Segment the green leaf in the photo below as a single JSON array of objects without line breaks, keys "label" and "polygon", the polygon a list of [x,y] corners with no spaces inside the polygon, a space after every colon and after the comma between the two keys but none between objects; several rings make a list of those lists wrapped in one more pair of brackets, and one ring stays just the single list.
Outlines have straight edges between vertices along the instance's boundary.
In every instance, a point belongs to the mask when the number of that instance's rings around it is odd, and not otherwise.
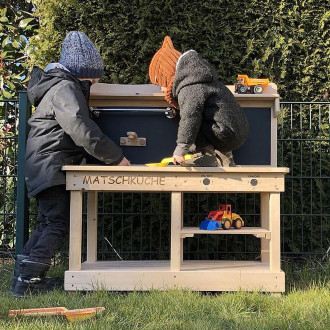
[{"label": "green leaf", "polygon": [[4,24],[2,25],[8,29],[6,30],[12,31],[13,29],[13,25],[11,24]]},{"label": "green leaf", "polygon": [[28,24],[34,20],[36,19],[34,18],[28,18],[21,20],[19,24],[20,29],[21,28],[25,28]]},{"label": "green leaf", "polygon": [[19,39],[19,41],[22,45],[24,47],[26,43],[26,39],[24,38],[22,37],[24,36],[20,36]]},{"label": "green leaf", "polygon": [[8,43],[9,39],[9,35],[8,37],[4,39],[2,43],[2,47],[6,47],[4,46]]},{"label": "green leaf", "polygon": [[12,43],[13,47],[18,48],[20,47],[19,43],[15,40],[13,40]]},{"label": "green leaf", "polygon": [[4,16],[0,17],[0,22],[5,23],[9,22],[8,21],[8,18]]},{"label": "green leaf", "polygon": [[33,47],[31,45],[27,44],[24,50],[27,55],[28,55],[33,51]]},{"label": "green leaf", "polygon": [[35,28],[36,25],[32,24],[34,25],[28,25],[25,29],[25,31],[29,31]]},{"label": "green leaf", "polygon": [[10,77],[13,79],[20,79],[21,76],[19,75],[15,75],[15,74]]},{"label": "green leaf", "polygon": [[8,91],[3,91],[3,94],[5,98],[10,99],[12,97],[11,93],[7,92]]},{"label": "green leaf", "polygon": [[9,88],[13,91],[15,90],[15,86],[12,82],[7,80],[6,82]]}]

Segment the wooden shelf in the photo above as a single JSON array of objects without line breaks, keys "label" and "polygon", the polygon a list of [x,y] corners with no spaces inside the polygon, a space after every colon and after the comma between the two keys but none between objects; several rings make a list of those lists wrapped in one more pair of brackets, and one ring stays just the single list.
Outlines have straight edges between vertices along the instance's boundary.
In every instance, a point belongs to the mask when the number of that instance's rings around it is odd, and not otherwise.
[{"label": "wooden shelf", "polygon": [[149,167],[144,165],[132,164],[132,166],[120,166],[98,165],[66,165],[62,166],[62,170],[69,171],[77,171],[81,172],[85,171],[88,172],[92,171],[105,172],[123,172],[127,173],[132,172],[155,172],[160,174],[163,173],[173,172],[174,173],[209,173],[213,174],[230,173],[265,173],[271,174],[275,173],[284,174],[289,173],[289,169],[284,167],[275,167],[263,165],[258,166],[240,165],[233,167],[186,167],[173,165],[169,165],[165,167]]},{"label": "wooden shelf", "polygon": [[284,174],[288,172],[288,168],[264,166],[244,166],[217,168],[218,167],[184,167],[178,166],[158,167],[136,166],[106,166],[84,165],[68,165],[61,168],[66,171],[66,189],[71,190],[119,191],[142,192],[144,191],[151,192],[155,191],[160,192],[200,192],[245,193],[272,192],[276,193],[284,191]]},{"label": "wooden shelf", "polygon": [[[67,271],[65,274],[65,290],[93,290],[104,287],[113,291],[140,290],[149,290],[153,289],[164,290],[175,287],[186,289],[206,291],[235,291],[243,289],[245,290],[257,290],[275,292],[284,292],[284,278],[285,274],[281,271],[277,272],[269,272],[269,264],[256,261],[219,260],[211,261],[193,260],[183,261],[179,271],[171,271],[170,261],[161,260],[157,261],[144,260],[142,261],[121,261],[87,262],[83,263],[81,271]],[[254,281],[257,275],[259,281]]]},{"label": "wooden shelf", "polygon": [[[109,84],[101,83],[97,83],[91,86],[91,90],[89,104],[90,106],[101,107],[114,107],[118,106],[123,107],[172,107],[165,99],[164,95],[161,91],[159,86],[150,84],[134,85]],[[274,117],[278,116],[280,112],[279,101],[279,96],[276,84],[270,83],[264,90],[262,94],[238,94],[234,92],[236,86],[230,85],[226,86],[233,94],[237,101],[242,106],[247,106],[251,103],[255,105],[257,103],[260,105],[267,104],[273,108]]]},{"label": "wooden shelf", "polygon": [[[252,270],[260,272],[269,272],[269,267],[268,263],[263,263],[259,261],[226,260],[183,260],[181,267],[181,271],[203,271],[207,270],[214,271],[233,271],[239,268],[241,272],[249,271]],[[95,271],[102,270],[114,272],[129,271],[144,271],[148,272],[159,271],[170,271],[170,260],[141,260],[133,261],[129,261],[108,261],[86,262],[82,263],[82,271]]]},{"label": "wooden shelf", "polygon": [[225,230],[221,229],[215,230],[202,230],[197,227],[184,227],[180,232],[180,234],[181,238],[192,237],[196,234],[209,234],[213,235],[216,234],[221,235],[225,234],[238,235],[248,235],[250,234],[256,236],[254,237],[269,239],[271,238],[271,232],[268,230],[258,227],[243,227],[240,229],[233,229]]},{"label": "wooden shelf", "polygon": [[[123,100],[125,101],[129,98],[139,100],[148,100],[146,99],[155,100],[160,100],[166,102],[165,105],[170,106],[165,100],[164,95],[161,91],[160,87],[152,84],[125,85],[119,84],[115,84],[97,83],[91,86],[90,101],[103,99],[106,100]],[[279,97],[276,84],[270,83],[264,90],[262,94],[238,94],[234,92],[236,86],[232,85],[225,86],[233,93],[235,98],[239,99],[258,100],[272,100]]]}]

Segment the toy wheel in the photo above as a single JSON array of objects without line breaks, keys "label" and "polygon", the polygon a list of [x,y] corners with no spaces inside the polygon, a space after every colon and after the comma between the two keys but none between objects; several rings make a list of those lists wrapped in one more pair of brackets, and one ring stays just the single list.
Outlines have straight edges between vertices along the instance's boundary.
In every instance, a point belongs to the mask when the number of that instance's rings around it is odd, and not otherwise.
[{"label": "toy wheel", "polygon": [[237,92],[240,94],[246,94],[248,90],[248,89],[247,87],[243,85],[239,85],[237,88]]},{"label": "toy wheel", "polygon": [[231,228],[231,222],[228,220],[226,220],[224,221],[222,226],[224,230],[227,230]]},{"label": "toy wheel", "polygon": [[233,225],[235,229],[240,229],[242,226],[242,220],[239,218],[237,218],[234,222],[234,223]]},{"label": "toy wheel", "polygon": [[260,85],[256,85],[256,87],[255,85],[253,89],[254,93],[255,94],[261,94],[263,91],[263,87]]}]

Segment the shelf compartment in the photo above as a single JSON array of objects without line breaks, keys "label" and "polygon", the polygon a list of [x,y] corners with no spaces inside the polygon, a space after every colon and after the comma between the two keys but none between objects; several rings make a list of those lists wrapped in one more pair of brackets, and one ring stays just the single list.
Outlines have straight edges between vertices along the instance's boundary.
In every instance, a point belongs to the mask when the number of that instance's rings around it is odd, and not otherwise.
[{"label": "shelf compartment", "polygon": [[181,238],[192,237],[197,234],[218,234],[245,235],[253,235],[258,238],[271,239],[271,232],[268,230],[258,227],[243,227],[240,229],[233,229],[225,230],[221,229],[215,230],[202,230],[197,227],[183,227],[180,232],[180,236]]}]

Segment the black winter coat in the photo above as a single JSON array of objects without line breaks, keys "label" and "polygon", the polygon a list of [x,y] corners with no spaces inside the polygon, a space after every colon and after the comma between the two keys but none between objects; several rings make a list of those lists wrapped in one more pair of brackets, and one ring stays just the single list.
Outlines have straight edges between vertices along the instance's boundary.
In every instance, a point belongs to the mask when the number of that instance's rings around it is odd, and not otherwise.
[{"label": "black winter coat", "polygon": [[79,165],[87,153],[107,164],[115,165],[119,163],[123,158],[121,149],[114,142],[104,135],[95,122],[91,119],[87,102],[91,83],[87,81],[80,81],[73,75],[63,69],[53,69],[46,73],[36,66],[33,70],[27,92],[30,103],[38,107],[28,122],[30,129],[27,142],[25,161],[25,179],[28,191],[29,197],[34,196],[46,188],[65,183],[65,173],[60,169],[64,165]]},{"label": "black winter coat", "polygon": [[187,153],[190,147],[196,140],[197,135],[201,132],[216,149],[222,152],[231,151],[240,147],[246,141],[248,134],[248,122],[243,111],[228,88],[218,80],[216,70],[204,59],[195,51],[192,50],[187,52],[178,60],[172,91],[174,98],[178,99],[178,103],[180,107],[180,121],[177,140],[177,147],[174,154],[179,155],[183,155]]}]

